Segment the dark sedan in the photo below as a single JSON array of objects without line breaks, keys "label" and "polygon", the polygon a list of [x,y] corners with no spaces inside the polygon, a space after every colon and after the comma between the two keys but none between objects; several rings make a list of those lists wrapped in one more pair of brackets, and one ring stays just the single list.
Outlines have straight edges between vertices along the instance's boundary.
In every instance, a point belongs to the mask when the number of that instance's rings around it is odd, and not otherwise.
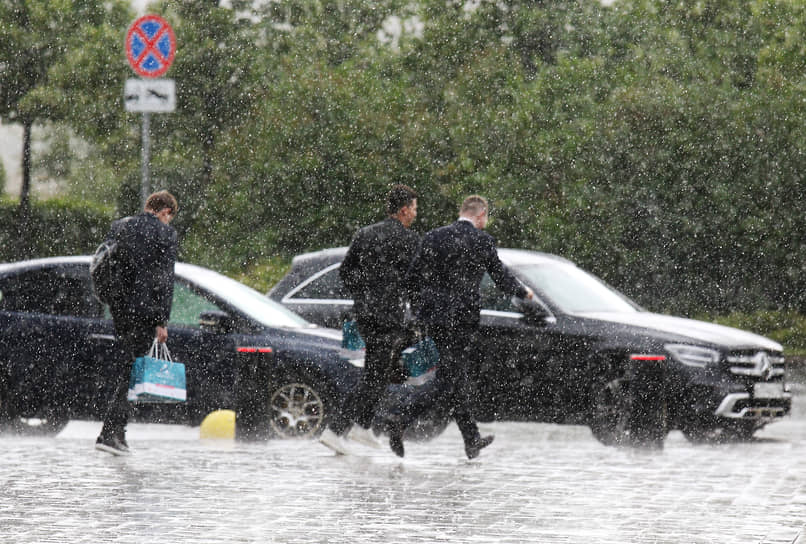
[{"label": "dark sedan", "polygon": [[[205,268],[178,262],[168,341],[173,359],[186,365],[188,397],[187,403],[136,405],[134,420],[197,424],[212,410],[237,407],[240,416],[255,422],[269,434],[284,436],[310,436],[322,431],[328,414],[358,377],[364,354],[341,349],[341,333],[313,325],[267,297],[234,280]],[[112,355],[113,327],[107,308],[93,296],[89,274],[90,256],[41,259],[0,265],[0,426],[19,430],[32,427],[48,432],[57,432],[70,418],[101,419],[104,408],[108,381],[106,363]]]},{"label": "dark sedan", "polygon": [[[790,413],[791,397],[786,389],[784,359],[781,344],[748,332],[704,322],[647,312],[618,292],[564,258],[525,250],[499,249],[500,258],[519,279],[535,291],[535,302],[526,302],[504,296],[486,275],[481,287],[482,310],[479,348],[482,353],[477,382],[480,420],[521,420],[587,424],[603,443],[619,442],[633,431],[629,422],[642,412],[656,414],[643,421],[665,429],[653,429],[656,436],[667,428],[681,429],[690,439],[748,438],[761,427]],[[333,248],[295,257],[290,271],[268,295],[312,322],[336,328],[349,317],[352,302],[340,282],[338,268],[347,248]],[[648,375],[662,380],[662,388],[645,381]]]}]

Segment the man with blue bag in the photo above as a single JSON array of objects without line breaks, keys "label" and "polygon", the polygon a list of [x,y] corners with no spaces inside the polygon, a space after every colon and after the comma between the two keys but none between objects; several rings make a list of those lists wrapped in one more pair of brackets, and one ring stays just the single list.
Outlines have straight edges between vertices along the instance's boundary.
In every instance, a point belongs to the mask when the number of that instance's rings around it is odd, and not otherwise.
[{"label": "man with blue bag", "polygon": [[176,198],[166,190],[149,195],[142,213],[114,221],[104,244],[108,248],[113,289],[98,297],[108,304],[113,318],[116,340],[116,357],[112,364],[113,383],[101,432],[96,442],[96,449],[116,455],[128,455],[129,449],[126,440],[126,427],[129,417],[130,407],[127,399],[132,365],[134,360],[147,354],[153,342],[165,343],[168,336],[167,326],[173,297],[174,267],[177,255],[177,233],[170,225],[178,210]]}]

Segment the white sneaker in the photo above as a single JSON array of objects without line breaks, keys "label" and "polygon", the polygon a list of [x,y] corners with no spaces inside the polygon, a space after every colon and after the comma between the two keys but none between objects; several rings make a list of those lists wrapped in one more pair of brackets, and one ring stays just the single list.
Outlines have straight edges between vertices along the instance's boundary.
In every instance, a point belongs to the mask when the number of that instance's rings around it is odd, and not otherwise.
[{"label": "white sneaker", "polygon": [[383,447],[371,429],[367,429],[358,424],[354,424],[346,436],[349,439],[371,448],[380,449]]},{"label": "white sneaker", "polygon": [[321,434],[319,438],[320,443],[321,443],[339,455],[346,455],[350,454],[349,448],[346,444],[344,438],[338,435],[329,429],[325,429]]}]

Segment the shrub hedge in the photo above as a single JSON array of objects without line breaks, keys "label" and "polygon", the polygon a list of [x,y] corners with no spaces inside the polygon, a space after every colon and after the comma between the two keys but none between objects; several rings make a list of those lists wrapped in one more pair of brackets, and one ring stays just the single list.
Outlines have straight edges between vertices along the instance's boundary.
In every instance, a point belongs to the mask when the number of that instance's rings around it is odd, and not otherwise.
[{"label": "shrub hedge", "polygon": [[90,202],[66,199],[52,199],[32,202],[27,218],[21,214],[19,202],[8,198],[0,199],[0,260],[7,262],[29,258],[63,255],[87,254],[93,252],[107,231],[114,213],[112,208],[103,207]]}]

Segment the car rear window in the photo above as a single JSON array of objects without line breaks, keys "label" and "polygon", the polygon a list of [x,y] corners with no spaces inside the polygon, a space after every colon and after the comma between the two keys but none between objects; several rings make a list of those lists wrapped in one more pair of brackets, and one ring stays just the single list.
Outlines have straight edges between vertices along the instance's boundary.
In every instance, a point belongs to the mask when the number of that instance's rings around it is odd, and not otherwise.
[{"label": "car rear window", "polygon": [[26,271],[0,280],[0,310],[5,311],[81,317],[100,317],[103,306],[93,297],[88,275],[73,269],[49,268]]},{"label": "car rear window", "polygon": [[294,299],[346,300],[352,298],[344,287],[339,274],[339,265],[337,264],[323,270],[312,276],[291,293],[289,298]]}]

